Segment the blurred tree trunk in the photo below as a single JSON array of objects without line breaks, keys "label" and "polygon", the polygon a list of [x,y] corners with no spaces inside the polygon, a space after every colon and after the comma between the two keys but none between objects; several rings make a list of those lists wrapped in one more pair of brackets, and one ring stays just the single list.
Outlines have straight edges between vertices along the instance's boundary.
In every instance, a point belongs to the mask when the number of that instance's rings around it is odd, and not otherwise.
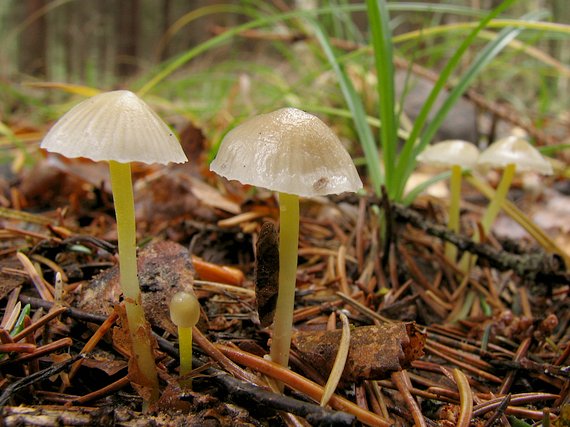
[{"label": "blurred tree trunk", "polygon": [[[173,21],[171,19],[172,4],[172,0],[163,0],[162,15],[161,30],[163,36],[167,31]],[[158,59],[162,61],[167,58],[170,54],[170,44],[166,44],[160,53],[160,57]]]},{"label": "blurred tree trunk", "polygon": [[[68,18],[68,12],[65,8],[61,8],[58,13],[52,12],[46,15],[47,26],[46,37],[45,73],[34,75],[39,79],[43,78],[52,81],[68,81],[68,69],[67,65],[68,47],[71,38],[67,30],[68,26],[67,22]],[[27,72],[25,69],[21,71]]]},{"label": "blurred tree trunk", "polygon": [[[566,0],[553,0],[552,9],[553,21],[564,24],[570,24],[570,1]],[[560,60],[564,64],[570,64],[570,44],[567,39],[562,39],[560,40],[552,40],[550,47],[551,55]],[[558,79],[558,87],[557,89],[559,93],[568,93],[570,84],[570,80],[568,77],[562,78],[562,77]]]},{"label": "blurred tree trunk", "polygon": [[19,70],[19,39],[16,35],[12,23],[21,19],[17,15],[18,11],[14,4],[17,0],[7,0],[5,1],[0,1],[0,39],[2,42],[0,45],[0,77],[10,76]]},{"label": "blurred tree trunk", "polygon": [[[19,68],[30,74],[44,74],[46,69],[46,63],[45,59],[46,51],[46,19],[43,14],[31,21],[21,34],[20,38],[19,61]],[[46,0],[23,0],[23,5],[24,19],[29,18],[46,6]]]},{"label": "blurred tree trunk", "polygon": [[98,87],[108,87],[117,81],[133,75],[148,67],[199,44],[211,37],[210,28],[215,25],[235,24],[240,18],[230,14],[217,14],[205,16],[183,27],[168,40],[157,58],[157,46],[162,37],[174,22],[190,12],[202,7],[225,2],[221,0],[82,0],[71,1],[47,0],[0,0],[0,65],[0,71],[4,77],[25,74],[36,79],[82,83]]},{"label": "blurred tree trunk", "polygon": [[139,0],[123,0],[118,2],[117,13],[118,16],[116,29],[117,45],[117,67],[116,71],[118,77],[130,75],[137,71],[137,42],[139,34],[139,19],[140,7]]}]

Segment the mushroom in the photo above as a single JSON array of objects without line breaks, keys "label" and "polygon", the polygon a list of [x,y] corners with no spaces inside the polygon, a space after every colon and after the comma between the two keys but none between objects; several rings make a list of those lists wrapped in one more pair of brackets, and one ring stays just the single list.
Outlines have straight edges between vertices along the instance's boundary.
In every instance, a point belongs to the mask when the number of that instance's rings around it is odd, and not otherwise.
[{"label": "mushroom", "polygon": [[279,287],[270,354],[273,361],[283,366],[288,366],[297,265],[299,221],[299,196],[308,197],[346,192],[354,192],[362,188],[362,183],[350,156],[338,138],[327,125],[315,116],[294,108],[284,108],[254,117],[234,128],[224,137],[216,157],[210,165],[210,169],[225,178],[261,187],[278,192],[280,208],[279,270]]},{"label": "mushroom", "polygon": [[[506,198],[512,181],[516,172],[536,172],[545,175],[550,175],[553,173],[551,164],[530,144],[521,136],[517,134],[508,136],[493,143],[480,155],[477,163],[478,166],[503,169],[503,173],[494,196],[491,200],[481,220],[481,228],[486,235],[490,230],[493,223],[501,208],[502,204]],[[467,257],[465,255],[461,262],[461,269],[466,272],[475,261],[474,257]],[[475,237],[476,242],[481,239],[477,231]]]},{"label": "mushroom", "polygon": [[[178,329],[180,364],[180,376],[182,377],[189,374],[192,370],[192,329],[198,322],[200,315],[200,306],[195,294],[188,292],[182,291],[177,293],[173,296],[169,306],[171,319]],[[191,380],[186,380],[181,384],[190,387]]]},{"label": "mushroom", "polygon": [[503,169],[503,173],[494,197],[488,206],[481,221],[483,229],[487,234],[500,209],[501,205],[506,197],[512,181],[516,172],[536,172],[545,175],[551,175],[553,172],[551,164],[530,144],[523,137],[516,135],[510,135],[490,145],[480,156],[478,162],[479,166]]},{"label": "mushroom", "polygon": [[81,102],[64,115],[48,132],[40,146],[48,151],[58,153],[70,158],[83,157],[96,161],[109,161],[111,183],[114,201],[117,224],[120,281],[124,299],[132,345],[133,357],[139,372],[136,378],[151,390],[151,400],[158,398],[158,383],[155,363],[151,343],[150,327],[144,317],[137,274],[136,253],[136,228],[130,162],[159,163],[165,164],[169,162],[181,163],[188,161],[176,138],[170,129],[149,106],[132,92],[123,90],[100,94]]},{"label": "mushroom", "polygon": [[[456,233],[459,231],[460,196],[461,192],[462,170],[472,168],[476,165],[479,154],[477,147],[473,144],[462,140],[448,140],[432,145],[427,148],[418,156],[418,160],[425,164],[437,167],[447,168],[451,168],[450,187],[450,202],[448,216],[448,229]],[[445,247],[445,252],[446,256],[450,262],[456,263],[457,249],[451,242],[446,242]]]}]

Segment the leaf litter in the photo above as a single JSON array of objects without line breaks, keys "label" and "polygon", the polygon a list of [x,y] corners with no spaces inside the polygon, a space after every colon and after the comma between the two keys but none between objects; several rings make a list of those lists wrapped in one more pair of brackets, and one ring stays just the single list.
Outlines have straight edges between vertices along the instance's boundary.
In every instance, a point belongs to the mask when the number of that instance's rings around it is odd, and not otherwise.
[{"label": "leaf litter", "polygon": [[[278,214],[276,200],[265,193],[215,179],[199,163],[162,168],[138,165],[134,168],[139,252],[138,262],[145,312],[153,328],[162,394],[158,403],[142,414],[140,391],[128,370],[129,340],[120,325],[124,318],[118,283],[113,208],[105,174],[93,163],[49,155],[15,181],[0,213],[2,218],[0,267],[3,316],[0,331],[0,386],[3,422],[7,425],[33,425],[113,423],[120,425],[290,425],[292,415],[312,425],[350,425],[356,421],[369,425],[505,425],[509,421],[568,423],[570,345],[568,298],[570,279],[562,261],[542,250],[525,237],[509,240],[501,233],[476,246],[463,235],[446,234],[439,225],[446,207],[430,196],[420,197],[410,209],[368,195],[302,201],[298,268],[291,371],[264,360],[271,334],[271,307],[261,313],[256,291],[264,302],[275,297],[263,284],[275,281],[275,238],[267,237],[262,224],[275,224]],[[193,287],[203,309],[194,336],[193,390],[179,387],[176,329],[167,310],[172,294]],[[342,337],[338,314],[346,315],[351,325],[348,354],[340,382],[326,409],[318,406]],[[479,255],[479,265],[465,278],[443,256],[443,239]],[[203,134],[190,125],[181,140],[190,158],[205,159]],[[564,231],[566,223],[550,217],[561,206],[557,196],[550,199],[552,209],[536,209],[535,218],[541,224]],[[270,392],[268,376],[287,384],[284,397]],[[463,231],[471,229],[479,211],[467,209]],[[55,277],[58,272],[64,277],[62,298],[56,300]],[[256,281],[256,268],[263,272]],[[29,315],[19,315],[28,306]]]}]

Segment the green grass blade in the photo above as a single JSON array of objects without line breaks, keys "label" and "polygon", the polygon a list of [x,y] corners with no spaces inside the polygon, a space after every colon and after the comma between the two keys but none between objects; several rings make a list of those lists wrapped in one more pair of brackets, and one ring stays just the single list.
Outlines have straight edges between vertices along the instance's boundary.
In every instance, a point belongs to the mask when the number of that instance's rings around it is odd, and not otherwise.
[{"label": "green grass blade", "polygon": [[415,187],[403,197],[402,203],[405,205],[409,205],[414,201],[416,197],[432,185],[436,184],[438,182],[448,179],[451,175],[450,171],[445,171],[434,176],[419,184]]},{"label": "green grass blade", "polygon": [[569,149],[570,149],[570,143],[560,143],[560,144],[538,147],[537,148],[540,153],[544,155],[552,155],[559,152]]},{"label": "green grass blade", "polygon": [[[449,112],[459,98],[487,64],[493,60],[499,52],[503,50],[509,43],[521,33],[523,28],[506,28],[500,32],[496,39],[488,44],[477,56],[474,61],[466,71],[460,80],[454,87],[445,101],[442,105],[422,136],[420,144],[416,146],[414,151],[415,155],[414,158],[420,153],[431,140]],[[531,14],[530,19],[538,18],[538,14]]]},{"label": "green grass blade", "polygon": [[412,130],[409,137],[406,141],[398,159],[396,171],[399,187],[394,198],[396,200],[400,200],[403,194],[406,182],[415,165],[415,158],[414,147],[427,121],[428,117],[439,94],[445,87],[446,83],[450,80],[452,74],[459,64],[461,59],[466,51],[471,46],[478,34],[488,23],[516,1],[517,0],[506,0],[485,17],[480,20],[479,24],[464,40],[451,58],[441,72],[439,77],[416,119]]},{"label": "green grass blade", "polygon": [[440,14],[451,14],[476,17],[483,17],[485,12],[468,6],[464,6],[448,4],[443,4],[420,2],[394,2],[387,4],[388,11],[410,12],[435,13]]},{"label": "green grass blade", "polygon": [[[171,60],[161,64],[160,69],[156,74],[140,87],[137,92],[142,96],[150,91],[158,84],[187,63],[202,53],[219,46],[228,41],[241,32],[250,29],[261,27],[294,18],[305,17],[343,12],[348,13],[365,11],[365,6],[362,4],[349,4],[333,7],[325,7],[317,9],[313,11],[295,11],[261,17],[230,29],[225,32],[214,37]],[[436,5],[427,5],[420,3],[404,3],[400,4],[393,4],[388,7],[393,10],[413,11],[431,13],[454,13],[460,15],[473,15],[474,11],[468,8]]]},{"label": "green grass blade", "polygon": [[309,20],[313,28],[315,35],[321,46],[323,51],[335,73],[339,82],[344,97],[348,107],[352,115],[357,133],[365,156],[368,169],[368,174],[376,194],[380,194],[380,188],[383,183],[383,178],[379,163],[379,155],[375,140],[367,120],[367,116],[361,99],[355,90],[351,82],[343,68],[338,61],[328,38],[318,23],[313,20]]},{"label": "green grass blade", "polygon": [[397,144],[397,131],[398,125],[396,121],[395,106],[395,91],[392,37],[389,22],[389,15],[384,0],[367,0],[368,17],[378,82],[377,86],[379,105],[379,114],[382,125],[380,131],[386,188],[391,199],[397,190],[394,173]]},{"label": "green grass blade", "polygon": [[[516,19],[493,19],[485,28],[501,28],[514,27],[528,29],[544,32],[546,34],[567,36],[570,32],[570,25],[550,22],[524,21]],[[394,43],[401,43],[416,39],[433,37],[460,30],[466,30],[471,29],[477,26],[477,22],[463,22],[461,23],[445,24],[407,32],[394,37]]]}]

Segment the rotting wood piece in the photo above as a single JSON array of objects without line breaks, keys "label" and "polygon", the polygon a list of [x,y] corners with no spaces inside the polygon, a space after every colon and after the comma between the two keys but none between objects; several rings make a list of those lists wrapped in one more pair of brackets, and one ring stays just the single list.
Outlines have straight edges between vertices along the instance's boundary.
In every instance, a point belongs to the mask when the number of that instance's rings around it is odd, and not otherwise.
[{"label": "rotting wood piece", "polygon": [[[391,372],[403,369],[413,361],[422,356],[426,337],[413,323],[393,323],[377,326],[367,326],[357,327],[352,330],[349,352],[342,378],[343,381],[373,380],[386,378]],[[314,368],[324,377],[328,377],[339,345],[341,334],[340,330],[324,331],[298,332],[293,335],[292,344],[300,354],[303,360]]]}]

